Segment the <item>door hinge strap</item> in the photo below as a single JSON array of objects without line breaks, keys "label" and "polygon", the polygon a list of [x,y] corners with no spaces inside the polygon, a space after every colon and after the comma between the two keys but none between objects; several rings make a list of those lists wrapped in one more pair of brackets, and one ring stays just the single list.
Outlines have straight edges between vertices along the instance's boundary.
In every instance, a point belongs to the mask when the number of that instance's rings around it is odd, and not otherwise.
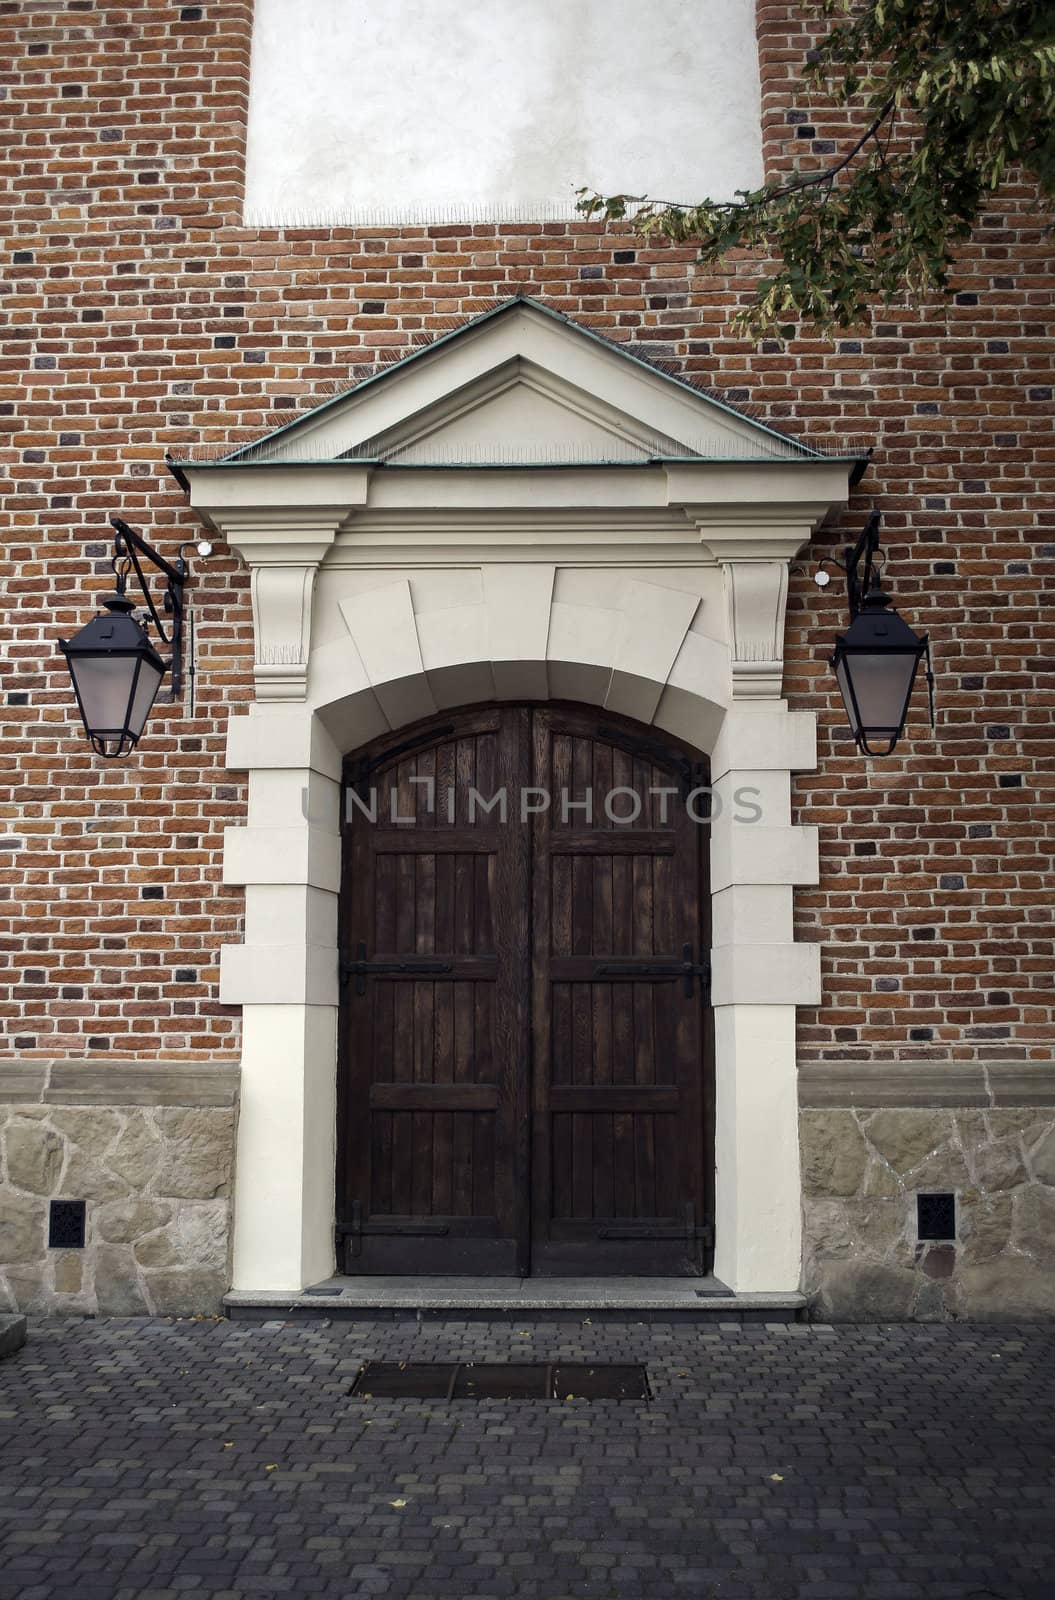
[{"label": "door hinge strap", "polygon": [[606,979],[630,981],[660,977],[683,978],[685,996],[690,997],[694,994],[693,983],[699,977],[704,988],[710,987],[710,963],[705,961],[697,963],[693,959],[693,946],[687,943],[683,948],[683,958],[680,963],[652,962],[640,961],[605,963],[597,966],[591,976],[596,979]]},{"label": "door hinge strap", "polygon": [[368,960],[366,954],[366,943],[360,940],[355,961],[341,961],[340,966],[340,980],[343,987],[347,982],[350,975],[356,978],[355,993],[363,996],[366,992],[366,978],[371,975],[388,974],[426,975],[448,973],[453,970],[452,963],[438,959],[409,957],[403,960]]}]

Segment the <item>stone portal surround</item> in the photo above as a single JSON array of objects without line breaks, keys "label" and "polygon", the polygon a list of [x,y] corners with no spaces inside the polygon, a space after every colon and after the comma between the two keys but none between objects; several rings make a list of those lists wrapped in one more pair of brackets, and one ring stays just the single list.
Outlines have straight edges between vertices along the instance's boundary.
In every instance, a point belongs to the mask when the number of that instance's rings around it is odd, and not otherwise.
[{"label": "stone portal surround", "polygon": [[[1055,1315],[1055,1062],[817,1063],[800,1068],[800,1142],[803,1177],[803,1285],[815,1314],[826,1320],[1018,1320]],[[956,1193],[957,1225],[955,1241],[924,1243],[917,1241],[916,1194],[937,1191]]]},{"label": "stone portal surround", "polygon": [[[29,1061],[0,1061],[0,1310],[114,1315],[218,1313],[229,1282],[230,1223],[239,1075],[236,1063]],[[87,1201],[85,1249],[48,1249],[49,1200],[69,1198]]]}]

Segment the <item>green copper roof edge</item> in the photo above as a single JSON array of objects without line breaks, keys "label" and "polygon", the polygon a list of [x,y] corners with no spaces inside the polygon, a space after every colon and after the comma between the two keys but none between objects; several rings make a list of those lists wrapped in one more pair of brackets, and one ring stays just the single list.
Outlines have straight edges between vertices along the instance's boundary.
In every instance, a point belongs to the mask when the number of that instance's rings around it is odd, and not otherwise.
[{"label": "green copper roof edge", "polygon": [[845,453],[814,453],[792,457],[766,456],[657,456],[638,461],[606,460],[571,462],[563,461],[499,462],[391,462],[375,457],[299,458],[252,459],[230,455],[211,460],[195,460],[191,458],[171,458],[170,466],[194,471],[227,468],[269,467],[329,469],[370,466],[396,471],[519,471],[556,470],[575,471],[612,468],[637,469],[679,464],[700,466],[711,465],[757,466],[762,465],[812,465],[857,463],[868,459],[864,452]]}]

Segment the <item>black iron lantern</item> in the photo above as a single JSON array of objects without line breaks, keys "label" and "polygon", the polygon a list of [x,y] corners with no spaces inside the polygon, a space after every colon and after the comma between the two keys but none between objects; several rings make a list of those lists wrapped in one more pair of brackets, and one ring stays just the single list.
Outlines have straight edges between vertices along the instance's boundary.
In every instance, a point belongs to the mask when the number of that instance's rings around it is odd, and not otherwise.
[{"label": "black iron lantern", "polygon": [[168,665],[159,655],[142,625],[134,617],[135,604],[125,596],[119,582],[118,592],[102,598],[107,613],[99,613],[69,641],[58,641],[68,665],[82,721],[96,753],[110,758],[130,753],[140,737]]},{"label": "black iron lantern", "polygon": [[[180,557],[174,565],[167,562],[119,518],[110,519],[116,533],[113,562],[117,592],[101,598],[104,608],[69,641],[58,641],[66,660],[85,730],[95,752],[108,759],[128,754],[137,744],[164,677],[171,667],[173,701],[179,694],[185,563]],[[134,569],[151,619],[163,644],[171,646],[172,660],[167,663],[156,649],[144,625],[135,617],[136,603],[126,596],[128,571]],[[143,555],[167,578],[163,604],[172,621],[168,633],[149,592],[138,556]]]},{"label": "black iron lantern", "polygon": [[930,703],[932,728],[934,724],[933,681],[928,636],[918,636],[890,605],[889,597],[881,590],[875,564],[879,546],[879,513],[873,514],[856,546],[847,550],[845,565],[851,622],[846,632],[836,636],[835,650],[829,662],[835,673],[856,745],[862,752],[875,756],[892,754],[904,729],[919,663],[925,661]]}]

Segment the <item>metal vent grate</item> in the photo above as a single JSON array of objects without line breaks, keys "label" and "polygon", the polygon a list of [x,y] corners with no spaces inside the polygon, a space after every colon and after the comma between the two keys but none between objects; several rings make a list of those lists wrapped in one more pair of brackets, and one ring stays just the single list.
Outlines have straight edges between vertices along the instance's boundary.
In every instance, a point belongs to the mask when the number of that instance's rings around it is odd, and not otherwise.
[{"label": "metal vent grate", "polygon": [[370,1363],[364,1366],[350,1392],[362,1399],[519,1400],[563,1400],[582,1399],[647,1400],[650,1396],[646,1370],[641,1365],[591,1365],[563,1363],[430,1364]]},{"label": "metal vent grate", "polygon": [[917,1194],[917,1236],[920,1241],[947,1241],[956,1239],[956,1203],[954,1193]]},{"label": "metal vent grate", "polygon": [[48,1248],[84,1248],[86,1227],[86,1202],[82,1200],[54,1200],[50,1202]]}]

